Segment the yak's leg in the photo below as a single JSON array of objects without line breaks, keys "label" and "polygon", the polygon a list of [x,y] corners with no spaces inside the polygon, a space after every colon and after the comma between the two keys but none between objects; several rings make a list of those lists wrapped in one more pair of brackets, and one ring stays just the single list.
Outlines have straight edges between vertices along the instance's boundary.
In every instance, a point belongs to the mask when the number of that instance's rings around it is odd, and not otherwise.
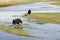
[{"label": "yak's leg", "polygon": [[22,29],[22,25],[20,24],[18,24],[18,28]]},{"label": "yak's leg", "polygon": [[19,24],[17,24],[17,28],[19,28]]},{"label": "yak's leg", "polygon": [[13,28],[17,28],[17,24],[13,24]]},{"label": "yak's leg", "polygon": [[22,24],[20,24],[20,28],[22,29]]},{"label": "yak's leg", "polygon": [[13,24],[13,28],[16,28],[16,24]]}]

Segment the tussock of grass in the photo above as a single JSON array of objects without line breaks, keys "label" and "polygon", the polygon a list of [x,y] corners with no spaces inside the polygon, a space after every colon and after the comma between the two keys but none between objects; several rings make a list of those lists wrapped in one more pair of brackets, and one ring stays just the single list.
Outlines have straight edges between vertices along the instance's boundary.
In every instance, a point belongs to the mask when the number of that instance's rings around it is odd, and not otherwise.
[{"label": "tussock of grass", "polygon": [[30,19],[36,19],[37,21],[35,22],[41,23],[39,24],[44,23],[53,23],[60,24],[60,13],[32,13],[31,15],[25,16],[23,17]]}]

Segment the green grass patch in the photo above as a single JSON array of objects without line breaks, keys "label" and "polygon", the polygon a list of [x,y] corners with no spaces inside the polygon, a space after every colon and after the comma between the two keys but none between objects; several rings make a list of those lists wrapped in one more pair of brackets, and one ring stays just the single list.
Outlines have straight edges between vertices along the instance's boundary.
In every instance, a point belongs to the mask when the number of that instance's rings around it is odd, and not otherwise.
[{"label": "green grass patch", "polygon": [[60,13],[32,13],[31,15],[23,16],[24,17],[29,19],[27,20],[35,19],[37,23],[41,24],[46,23],[51,23],[60,24]]}]

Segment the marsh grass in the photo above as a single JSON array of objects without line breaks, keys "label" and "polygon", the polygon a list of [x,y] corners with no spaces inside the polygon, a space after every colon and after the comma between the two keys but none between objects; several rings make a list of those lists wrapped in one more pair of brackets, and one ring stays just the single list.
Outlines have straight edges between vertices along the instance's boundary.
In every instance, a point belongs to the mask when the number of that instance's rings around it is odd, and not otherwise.
[{"label": "marsh grass", "polygon": [[4,30],[6,32],[13,34],[24,36],[30,36],[30,34],[24,31],[24,30],[12,28],[7,27],[3,26],[0,26],[0,30]]},{"label": "marsh grass", "polygon": [[51,23],[60,24],[60,13],[31,13],[33,14],[26,16],[22,16],[29,19],[35,19],[37,23],[41,24],[46,23]]},{"label": "marsh grass", "polygon": [[60,2],[54,2],[56,3],[51,3],[51,4],[60,6]]},{"label": "marsh grass", "polygon": [[4,7],[9,6],[20,4],[28,4],[37,2],[41,2],[44,1],[44,2],[48,0],[4,0],[2,1],[0,0],[0,7]]},{"label": "marsh grass", "polygon": [[9,22],[2,22],[5,24],[12,24]]},{"label": "marsh grass", "polygon": [[52,2],[51,4],[60,6],[60,0],[48,0]]},{"label": "marsh grass", "polygon": [[[22,29],[17,28],[19,29],[8,27],[4,26],[0,26],[0,30],[2,30],[10,34],[21,36],[30,37],[35,38],[39,38],[41,37],[31,35],[31,34],[27,32]],[[26,25],[22,25],[25,26],[22,28],[26,27],[24,28],[30,28],[30,27]]]},{"label": "marsh grass", "polygon": [[52,7],[40,7],[43,8],[54,8]]}]

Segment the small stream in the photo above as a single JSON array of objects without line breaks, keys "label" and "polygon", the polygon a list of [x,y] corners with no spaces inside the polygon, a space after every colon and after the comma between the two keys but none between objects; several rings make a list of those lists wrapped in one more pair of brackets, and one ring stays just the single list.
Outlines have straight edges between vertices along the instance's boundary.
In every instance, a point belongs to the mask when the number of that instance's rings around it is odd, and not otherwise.
[{"label": "small stream", "polygon": [[[27,10],[30,9],[33,11],[31,12],[60,12],[60,6],[52,5],[48,3],[50,2],[42,2],[38,3],[26,4],[12,6],[3,8],[0,8],[0,25],[3,25],[8,26],[13,24],[6,24],[3,22],[10,22],[11,23],[13,19],[19,17],[23,22],[23,24],[27,24],[33,28],[26,28],[22,29],[29,33],[35,36],[39,36],[41,38],[33,38],[20,36],[10,34],[3,31],[0,31],[0,39],[3,40],[57,40],[58,39],[59,40],[60,38],[60,24],[52,24],[48,23],[44,24],[37,24],[34,22],[30,22],[26,21],[29,20],[20,16],[25,15],[23,14],[27,13]],[[48,8],[43,8],[46,7]],[[14,16],[15,16],[15,17],[14,18]]]}]

